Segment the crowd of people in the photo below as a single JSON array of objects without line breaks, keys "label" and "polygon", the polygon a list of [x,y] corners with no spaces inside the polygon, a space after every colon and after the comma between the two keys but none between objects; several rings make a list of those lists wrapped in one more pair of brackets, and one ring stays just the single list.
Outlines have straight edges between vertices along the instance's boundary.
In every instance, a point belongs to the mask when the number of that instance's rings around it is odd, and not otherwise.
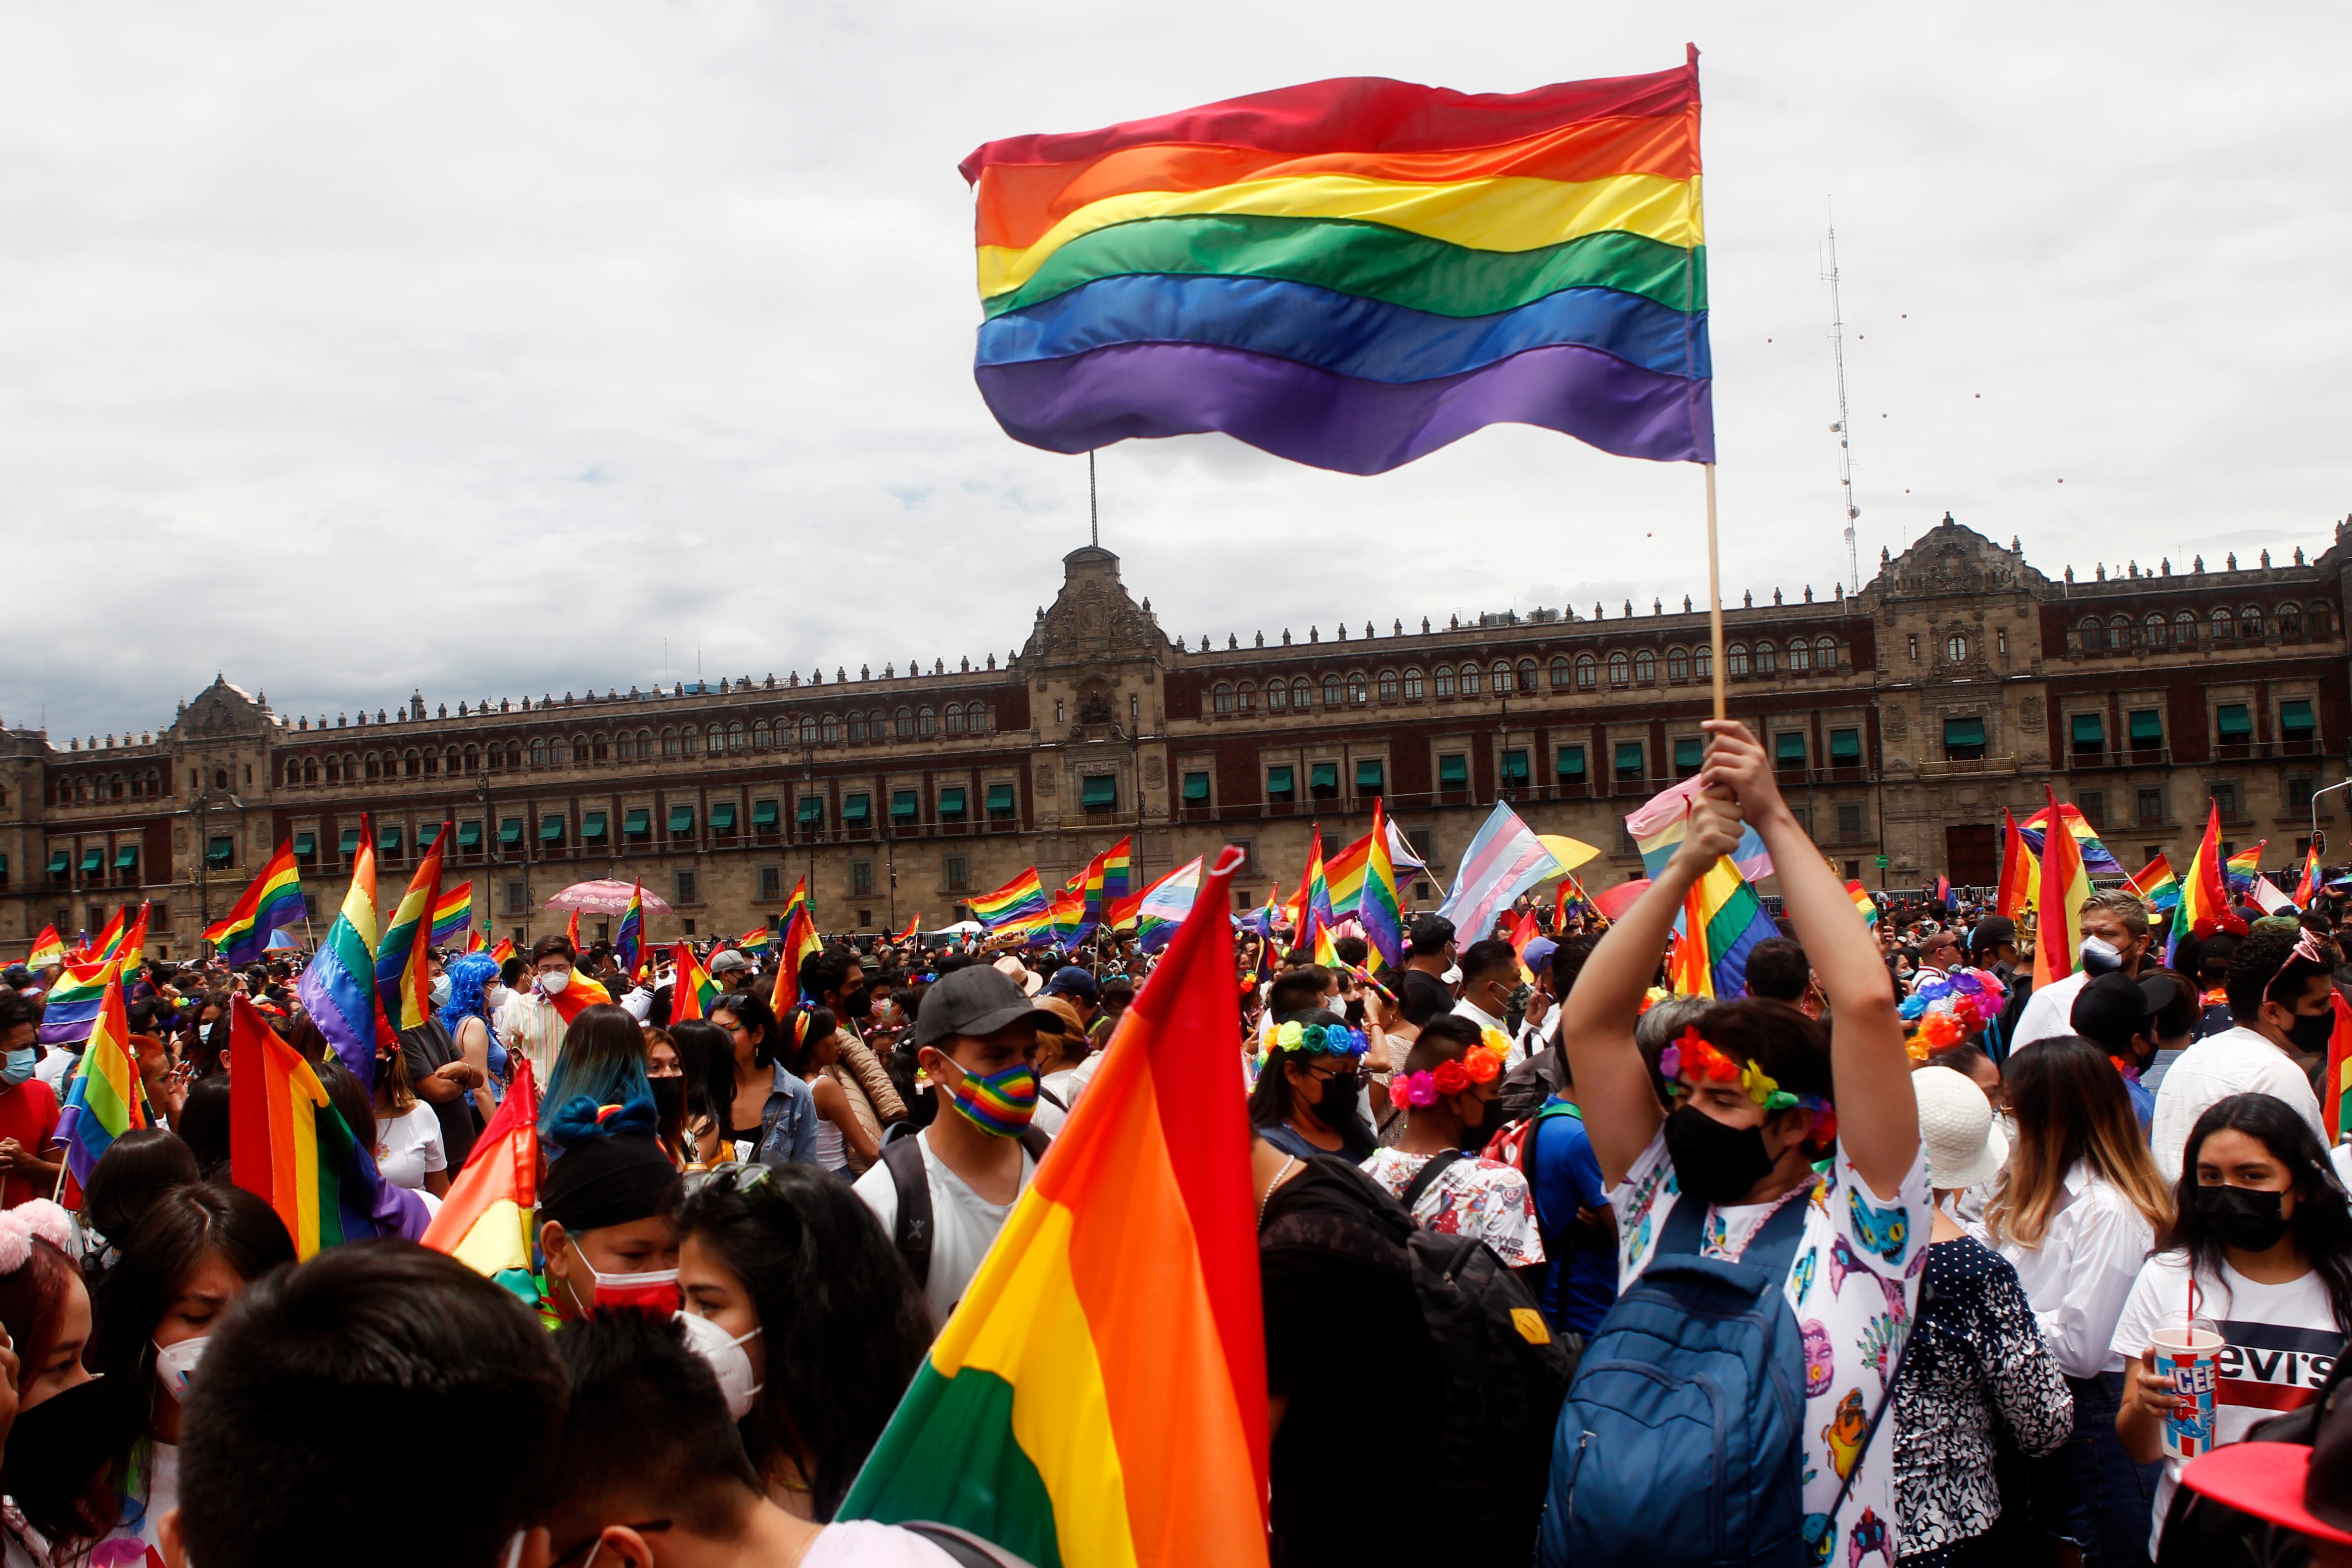
[{"label": "crowd of people", "polygon": [[[1233,1074],[1249,1118],[1267,1376],[1271,1561],[1289,1566],[1430,1555],[1478,1563],[2352,1562],[2352,1421],[2338,1370],[2352,1320],[2352,1160],[2321,1112],[2321,1078],[2349,967],[2325,910],[2164,942],[2136,894],[2095,893],[2073,972],[2036,986],[2031,928],[1970,903],[1888,902],[1866,923],[1780,796],[1765,751],[1738,725],[1717,724],[1682,847],[1613,924],[1586,911],[1530,942],[1411,915],[1393,965],[1345,929],[1318,965],[1307,931],[1254,929],[1234,946]],[[767,955],[729,947],[708,963],[718,994],[682,1006],[674,978],[553,935],[504,962],[473,952],[436,962],[433,1018],[381,1047],[371,1088],[344,1068],[299,1003],[295,962],[146,963],[125,988],[147,1126],[116,1137],[83,1184],[68,1179],[55,1131],[81,1047],[36,1043],[48,974],[11,967],[0,990],[0,1544],[7,1565],[435,1561],[473,1566],[736,1563],[912,1568],[1015,1560],[944,1526],[841,1519],[853,1480],[1091,1079],[1153,961],[1109,932],[1087,952],[834,942],[780,979]],[[299,1258],[278,1209],[236,1184],[228,1034],[245,1006],[306,1058],[383,1182],[411,1195],[417,1224]],[[524,1078],[540,1091],[532,1268],[498,1280],[415,1241]],[[1662,984],[1686,894],[1751,828],[1776,862],[1781,933],[1748,952],[1740,995],[1675,994]],[[2219,1337],[2210,1431],[2184,1445],[2199,1406],[2157,1352],[2180,1328]],[[614,1000],[567,1006],[584,981]]]}]

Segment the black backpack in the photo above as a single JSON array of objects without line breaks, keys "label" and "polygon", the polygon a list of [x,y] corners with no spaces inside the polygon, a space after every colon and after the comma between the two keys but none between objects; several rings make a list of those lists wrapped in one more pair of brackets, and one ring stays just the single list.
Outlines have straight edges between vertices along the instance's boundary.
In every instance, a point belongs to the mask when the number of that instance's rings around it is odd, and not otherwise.
[{"label": "black backpack", "polygon": [[[933,1237],[934,1212],[922,1151],[915,1134],[887,1139],[879,1158],[889,1172],[897,1197],[897,1215],[892,1240],[908,1265],[918,1289],[927,1285]],[[1034,1123],[1021,1131],[1019,1141],[1034,1160],[1042,1162],[1052,1139]]]}]

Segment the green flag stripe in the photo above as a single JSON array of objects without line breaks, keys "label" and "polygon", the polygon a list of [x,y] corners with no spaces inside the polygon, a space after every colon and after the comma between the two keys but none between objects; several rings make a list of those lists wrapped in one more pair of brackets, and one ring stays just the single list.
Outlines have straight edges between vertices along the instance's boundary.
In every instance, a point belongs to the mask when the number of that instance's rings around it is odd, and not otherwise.
[{"label": "green flag stripe", "polygon": [[1053,1506],[1041,1476],[1013,1433],[1013,1385],[995,1373],[966,1366],[951,1378],[944,1376],[927,1359],[855,1481],[837,1517],[892,1523],[920,1521],[953,1525],[971,1531],[1043,1568],[1062,1568]]}]

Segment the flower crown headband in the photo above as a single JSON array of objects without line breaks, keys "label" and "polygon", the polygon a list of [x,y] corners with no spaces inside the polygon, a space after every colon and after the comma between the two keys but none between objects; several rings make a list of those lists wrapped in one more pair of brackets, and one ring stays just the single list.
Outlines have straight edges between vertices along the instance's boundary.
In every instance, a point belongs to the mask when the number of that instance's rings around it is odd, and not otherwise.
[{"label": "flower crown headband", "polygon": [[1287,1050],[1304,1054],[1361,1057],[1369,1047],[1365,1034],[1342,1025],[1306,1024],[1292,1019],[1277,1026],[1268,1038],[1269,1050]]},{"label": "flower crown headband", "polygon": [[1899,1017],[1917,1025],[1906,1043],[1906,1054],[1916,1063],[1958,1047],[1998,1016],[2007,990],[1999,978],[1983,970],[1965,968],[1953,971],[1948,977],[1928,977],[1898,1008]]},{"label": "flower crown headband", "polygon": [[1463,1094],[1476,1085],[1493,1081],[1501,1075],[1508,1055],[1509,1042],[1497,1029],[1483,1029],[1481,1044],[1469,1048],[1462,1058],[1445,1060],[1431,1070],[1392,1075],[1388,1090],[1392,1104],[1410,1107],[1433,1105],[1438,1097]]},{"label": "flower crown headband", "polygon": [[1815,1115],[1817,1138],[1834,1137],[1834,1108],[1829,1100],[1814,1095],[1799,1095],[1784,1089],[1758,1063],[1736,1063],[1700,1035],[1696,1026],[1686,1026],[1678,1040],[1663,1051],[1659,1065],[1671,1094],[1684,1092],[1678,1078],[1685,1071],[1700,1082],[1737,1083],[1752,1101],[1770,1113],[1800,1108]]}]

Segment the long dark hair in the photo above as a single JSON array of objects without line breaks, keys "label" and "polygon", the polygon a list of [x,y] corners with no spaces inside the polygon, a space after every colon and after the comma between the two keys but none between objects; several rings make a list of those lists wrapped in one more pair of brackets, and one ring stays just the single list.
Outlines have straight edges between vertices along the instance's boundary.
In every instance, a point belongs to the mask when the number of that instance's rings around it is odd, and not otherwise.
[{"label": "long dark hair", "polygon": [[[1253,1127],[1265,1128],[1288,1124],[1295,1108],[1295,1098],[1285,1069],[1286,1064],[1312,1062],[1315,1058],[1306,1053],[1274,1048],[1268,1051],[1248,1099],[1248,1111]],[[1339,1131],[1346,1158],[1359,1163],[1377,1148],[1377,1136],[1360,1116],[1351,1115]],[[1311,1009],[1288,1015],[1280,1021],[1307,1025],[1344,1026],[1339,1015],[1324,1009]]]},{"label": "long dark hair", "polygon": [[679,1239],[698,1238],[740,1280],[758,1315],[765,1348],[766,1381],[752,1411],[740,1425],[748,1453],[763,1475],[777,1457],[804,1457],[817,1521],[829,1522],[929,1348],[933,1327],[923,1296],[871,1210],[839,1179],[813,1165],[773,1166],[749,1187],[738,1188],[726,1172],[688,1194],[677,1220]]},{"label": "long dark hair", "polygon": [[689,1121],[698,1111],[709,1114],[723,1137],[732,1131],[731,1114],[735,1098],[735,1083],[731,1040],[719,1026],[700,1018],[671,1023],[667,1031],[677,1049],[686,1076]]},{"label": "long dark hair", "polygon": [[131,1129],[113,1141],[92,1171],[85,1191],[83,1220],[119,1250],[154,1203],[169,1189],[202,1180],[195,1152],[175,1133],[157,1128]]},{"label": "long dark hair", "polygon": [[839,1021],[829,1009],[814,1005],[789,1009],[779,1022],[780,1045],[788,1069],[804,1080],[810,1078],[814,1063],[814,1054],[818,1043],[837,1032]]},{"label": "long dark hair", "polygon": [[[750,993],[729,993],[716,999],[709,1005],[708,1014],[713,1017],[721,1011],[731,1016],[745,1031],[760,1037],[754,1047],[754,1063],[761,1068],[772,1068],[776,1062],[780,1047],[778,1020],[765,1001]],[[731,1064],[732,1047],[730,1038],[728,1055]]]},{"label": "long dark hair", "polygon": [[2193,1200],[2198,1186],[2197,1165],[2203,1142],[2215,1133],[2235,1130],[2259,1142],[2292,1173],[2296,1204],[2289,1226],[2297,1245],[2326,1285],[2338,1328],[2352,1334],[2352,1204],[2336,1180],[2329,1156],[2300,1115],[2273,1095],[2244,1092],[2216,1102],[2198,1119],[2186,1143],[2172,1222],[2160,1232],[2156,1252],[2185,1252],[2194,1270],[2214,1279],[2223,1279],[2224,1243],[2201,1220]]},{"label": "long dark hair", "polygon": [[636,1019],[615,1005],[594,1005],[584,1009],[570,1022],[544,1089],[540,1131],[542,1137],[550,1137],[557,1113],[573,1098],[585,1095],[600,1106],[651,1098],[650,1082],[646,1075],[647,1046]]}]

